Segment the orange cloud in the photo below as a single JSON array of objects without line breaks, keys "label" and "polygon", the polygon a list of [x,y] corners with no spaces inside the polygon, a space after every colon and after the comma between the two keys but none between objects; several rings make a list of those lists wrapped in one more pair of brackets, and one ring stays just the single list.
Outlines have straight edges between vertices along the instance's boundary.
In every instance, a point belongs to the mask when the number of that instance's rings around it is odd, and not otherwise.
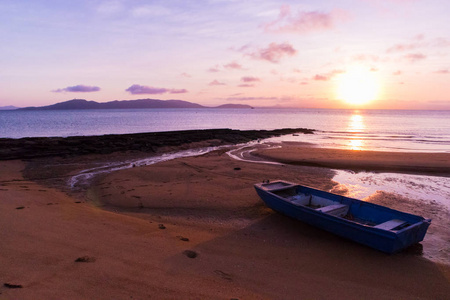
[{"label": "orange cloud", "polygon": [[219,82],[218,80],[214,80],[207,85],[211,86],[215,86],[226,85],[225,83]]},{"label": "orange cloud", "polygon": [[329,77],[325,75],[321,75],[317,74],[313,77],[313,80],[320,81],[325,81],[329,80]]},{"label": "orange cloud", "polygon": [[248,76],[244,76],[246,77],[242,77],[241,80],[243,82],[256,82],[260,81],[260,79],[256,77]]},{"label": "orange cloud", "polygon": [[293,48],[292,44],[286,43],[278,44],[273,42],[268,45],[268,47],[260,49],[255,52],[248,54],[247,55],[255,59],[265,60],[274,63],[278,63],[283,57],[288,56],[294,56],[297,52],[297,50]]},{"label": "orange cloud", "polygon": [[334,70],[330,72],[325,74],[317,74],[311,79],[318,81],[326,81],[339,74],[345,73],[345,71],[341,70]]},{"label": "orange cloud", "polygon": [[403,56],[403,57],[411,62],[414,62],[426,59],[426,56],[424,54],[420,53],[411,53],[409,54]]},{"label": "orange cloud", "polygon": [[232,62],[230,63],[229,63],[223,66],[226,68],[229,69],[236,69],[241,70],[243,69],[242,65],[236,62]]}]

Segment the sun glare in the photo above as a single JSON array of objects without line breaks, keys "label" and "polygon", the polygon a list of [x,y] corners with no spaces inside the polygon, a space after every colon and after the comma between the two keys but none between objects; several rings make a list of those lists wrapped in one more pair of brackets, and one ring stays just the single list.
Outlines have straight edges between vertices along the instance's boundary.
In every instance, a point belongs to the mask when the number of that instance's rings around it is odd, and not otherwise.
[{"label": "sun glare", "polygon": [[342,100],[351,105],[359,106],[363,106],[371,101],[376,100],[379,95],[380,88],[378,79],[375,72],[359,68],[348,71],[342,74],[337,77],[337,99]]}]

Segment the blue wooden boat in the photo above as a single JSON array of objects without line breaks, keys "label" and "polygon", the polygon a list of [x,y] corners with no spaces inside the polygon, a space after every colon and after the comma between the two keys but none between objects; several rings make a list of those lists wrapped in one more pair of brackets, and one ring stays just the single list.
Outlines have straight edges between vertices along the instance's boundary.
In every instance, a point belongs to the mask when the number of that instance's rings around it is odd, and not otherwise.
[{"label": "blue wooden boat", "polygon": [[343,237],[387,253],[394,253],[422,241],[432,220],[379,205],[327,192],[290,182],[278,180],[279,181],[266,182],[255,184],[256,191],[267,206],[278,212]]}]

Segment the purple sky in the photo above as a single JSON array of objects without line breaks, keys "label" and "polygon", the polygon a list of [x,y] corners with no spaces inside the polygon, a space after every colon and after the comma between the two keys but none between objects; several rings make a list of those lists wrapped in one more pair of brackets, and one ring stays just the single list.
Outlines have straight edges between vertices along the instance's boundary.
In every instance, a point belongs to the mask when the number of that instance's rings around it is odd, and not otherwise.
[{"label": "purple sky", "polygon": [[450,109],[450,28],[448,18],[450,1],[400,0],[318,1],[249,1],[227,0],[194,1],[88,0],[70,1],[60,0],[1,0],[0,5],[0,31],[2,37],[0,79],[0,105],[31,106],[46,105],[75,98],[81,98],[103,102],[121,99],[181,99],[205,105],[236,103],[265,106],[344,108]]}]

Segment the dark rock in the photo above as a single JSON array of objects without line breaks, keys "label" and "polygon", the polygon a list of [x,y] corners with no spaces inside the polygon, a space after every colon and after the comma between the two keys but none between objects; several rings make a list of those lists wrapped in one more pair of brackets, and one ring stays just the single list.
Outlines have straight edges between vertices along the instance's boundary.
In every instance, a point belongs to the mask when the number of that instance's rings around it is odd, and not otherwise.
[{"label": "dark rock", "polygon": [[312,134],[314,131],[310,129],[296,128],[298,129],[256,130],[248,130],[246,131],[227,129],[190,130],[182,131],[127,134],[104,135],[100,136],[75,136],[63,138],[47,138],[43,137],[35,138],[22,138],[18,139],[4,138],[0,138],[0,160],[6,160],[30,158],[52,157],[57,156],[63,157],[72,156],[77,156],[91,154],[104,154],[134,150],[146,153],[154,153],[158,151],[158,148],[165,146],[170,147],[175,147],[190,143],[215,140],[215,145],[226,145],[249,142],[249,141],[296,133]]}]

